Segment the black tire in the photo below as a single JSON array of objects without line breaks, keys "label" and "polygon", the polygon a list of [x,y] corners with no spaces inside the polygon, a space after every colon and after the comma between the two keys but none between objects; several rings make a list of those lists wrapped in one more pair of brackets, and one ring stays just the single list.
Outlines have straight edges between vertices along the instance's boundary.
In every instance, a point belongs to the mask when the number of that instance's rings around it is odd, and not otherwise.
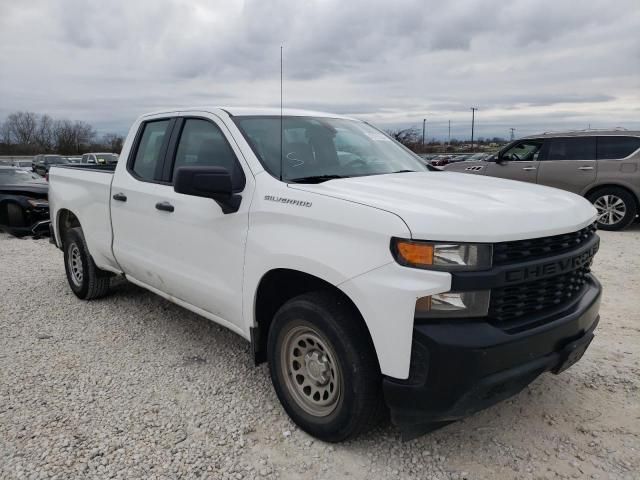
[{"label": "black tire", "polygon": [[69,285],[74,293],[78,298],[88,300],[98,298],[107,294],[109,290],[111,273],[105,271],[98,268],[95,264],[88,250],[81,228],[77,227],[68,230],[65,235],[63,243],[65,269]]},{"label": "black tire", "polygon": [[24,212],[21,206],[17,204],[13,203],[7,203],[7,217],[8,225],[12,227],[25,227],[25,219]]},{"label": "black tire", "polygon": [[[267,349],[267,355],[272,381],[277,395],[287,413],[298,426],[311,435],[327,442],[337,442],[357,436],[375,426],[384,416],[385,410],[381,388],[381,374],[373,346],[359,313],[339,295],[324,290],[301,295],[286,302],[275,315],[269,330]],[[325,359],[334,357],[326,371],[331,378],[324,387],[326,393],[330,391],[331,382],[335,380],[335,389],[339,394],[332,406],[323,408],[333,408],[331,412],[319,415],[310,413],[302,397],[311,403],[311,395],[298,391],[293,383],[302,375],[287,375],[287,364],[294,364],[295,360],[286,361],[288,348],[287,338],[291,338],[292,332],[313,331],[321,342],[316,345],[317,351],[307,350],[305,355],[297,358],[306,360],[319,352]],[[302,370],[295,370],[308,376],[312,370],[307,362]],[[294,352],[301,343],[294,343]],[[307,383],[298,383],[300,390]]]},{"label": "black tire", "polygon": [[[598,210],[599,216],[597,222],[598,229],[614,231],[621,230],[627,227],[635,220],[637,213],[637,205],[636,200],[632,194],[623,188],[613,187],[605,187],[589,194],[587,198],[591,201]],[[605,204],[607,205],[607,199],[614,199],[618,206],[621,205],[618,201],[622,201],[622,207],[624,210],[624,214],[618,221],[612,221],[612,217],[606,214]]]}]

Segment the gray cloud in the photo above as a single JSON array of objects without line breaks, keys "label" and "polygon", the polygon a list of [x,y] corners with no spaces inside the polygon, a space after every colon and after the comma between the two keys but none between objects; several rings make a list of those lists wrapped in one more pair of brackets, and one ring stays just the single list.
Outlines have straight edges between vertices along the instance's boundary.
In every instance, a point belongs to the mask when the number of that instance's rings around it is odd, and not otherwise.
[{"label": "gray cloud", "polygon": [[126,130],[133,119],[145,111],[174,106],[200,104],[277,105],[279,98],[279,47],[285,47],[285,100],[287,105],[351,114],[388,126],[419,124],[426,115],[433,135],[443,135],[450,119],[461,137],[468,129],[471,105],[479,106],[478,127],[480,135],[505,134],[510,125],[522,130],[621,125],[640,128],[637,115],[640,98],[640,42],[634,40],[640,30],[640,11],[635,0],[574,2],[555,0],[501,2],[497,0],[442,2],[415,0],[378,1],[368,0],[316,0],[312,1],[258,0],[236,1],[220,0],[111,0],[37,0],[0,4],[0,118],[19,108],[90,121],[100,129]]}]

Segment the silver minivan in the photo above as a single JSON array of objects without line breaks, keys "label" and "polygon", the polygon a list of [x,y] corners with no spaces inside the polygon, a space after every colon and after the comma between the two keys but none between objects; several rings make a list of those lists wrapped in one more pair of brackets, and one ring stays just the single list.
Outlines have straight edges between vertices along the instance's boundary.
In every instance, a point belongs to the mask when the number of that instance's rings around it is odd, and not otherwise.
[{"label": "silver minivan", "polygon": [[605,230],[619,230],[625,228],[635,220],[640,210],[640,132],[623,130],[601,131],[590,130],[562,133],[548,133],[522,138],[507,145],[496,154],[483,161],[453,163],[445,166],[445,170],[498,177],[541,184],[566,190],[585,196],[592,202],[598,211],[598,227]]}]

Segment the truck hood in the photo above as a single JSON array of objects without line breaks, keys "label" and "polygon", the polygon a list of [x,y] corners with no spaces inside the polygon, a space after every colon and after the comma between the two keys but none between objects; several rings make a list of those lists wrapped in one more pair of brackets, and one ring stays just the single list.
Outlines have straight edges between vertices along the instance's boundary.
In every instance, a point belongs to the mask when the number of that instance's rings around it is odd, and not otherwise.
[{"label": "truck hood", "polygon": [[595,220],[596,210],[588,201],[577,195],[557,189],[522,182],[451,172],[415,172],[359,177],[332,180],[318,184],[289,184],[294,189],[334,197],[388,211],[401,217],[408,227],[414,239],[450,241],[493,242],[534,238],[566,233],[581,229]]}]

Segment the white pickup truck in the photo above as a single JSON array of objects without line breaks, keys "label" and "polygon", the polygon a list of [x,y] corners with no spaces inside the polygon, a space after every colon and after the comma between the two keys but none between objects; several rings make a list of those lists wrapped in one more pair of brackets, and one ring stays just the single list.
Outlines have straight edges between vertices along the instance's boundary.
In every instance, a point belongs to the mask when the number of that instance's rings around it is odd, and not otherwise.
[{"label": "white pickup truck", "polygon": [[124,275],[126,279],[226,327],[250,341],[256,362],[268,361],[274,388],[287,413],[302,429],[323,440],[340,441],[367,430],[388,412],[407,439],[461,418],[519,392],[544,371],[558,373],[578,361],[590,343],[599,318],[601,287],[589,270],[599,244],[594,225],[596,210],[586,199],[560,190],[513,181],[438,171],[424,165],[415,155],[369,124],[337,115],[287,110],[200,108],[143,115],[131,128],[117,166],[58,165],[51,169],[49,198],[53,241],[64,251],[64,262],[70,287],[79,298],[88,300],[107,294],[111,275]]}]

